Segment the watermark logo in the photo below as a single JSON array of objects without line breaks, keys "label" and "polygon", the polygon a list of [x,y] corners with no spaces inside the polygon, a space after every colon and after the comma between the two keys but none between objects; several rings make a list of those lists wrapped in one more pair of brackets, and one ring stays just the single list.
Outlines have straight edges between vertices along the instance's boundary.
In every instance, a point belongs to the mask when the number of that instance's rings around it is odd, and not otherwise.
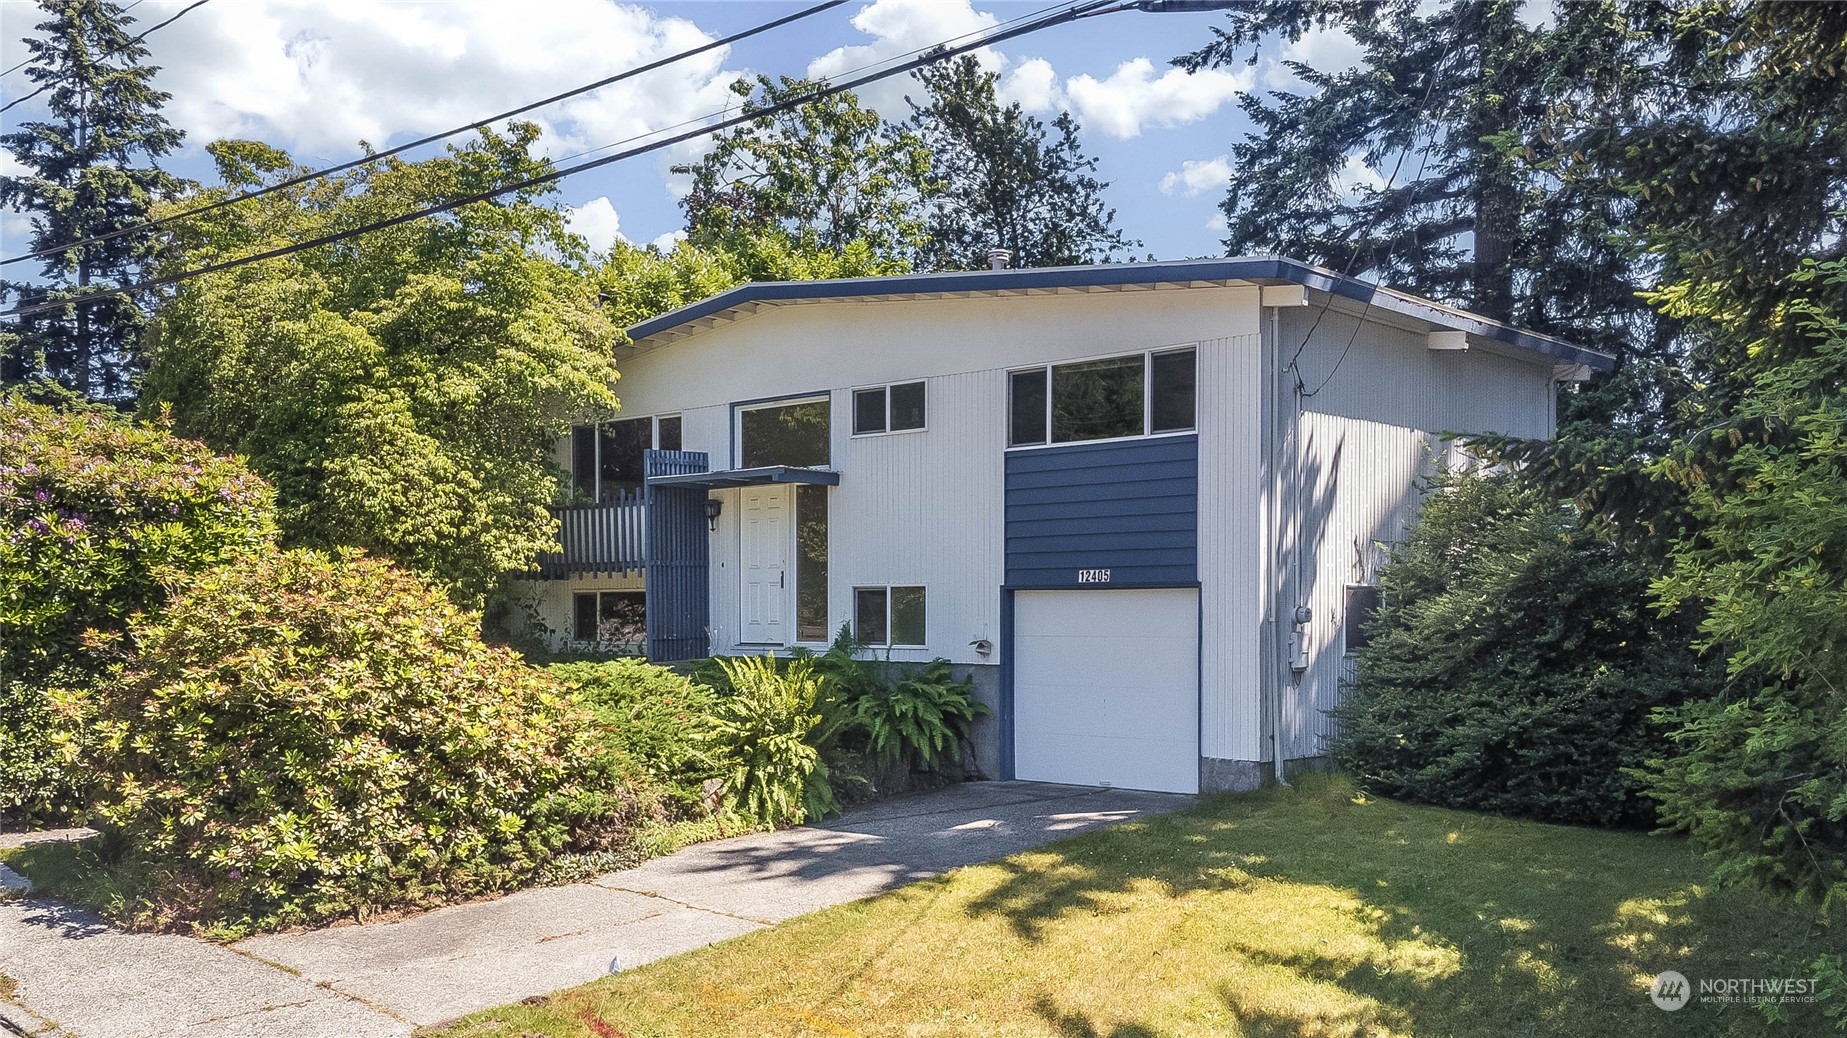
[{"label": "watermark logo", "polygon": [[1704,978],[1694,983],[1677,971],[1669,970],[1657,974],[1649,988],[1649,999],[1662,1011],[1677,1011],[1693,1000],[1703,1004],[1728,1005],[1732,1004],[1751,1005],[1786,1003],[1813,1003],[1819,1001],[1819,981],[1812,978]]},{"label": "watermark logo", "polygon": [[1659,1009],[1670,1012],[1681,1009],[1690,999],[1690,988],[1687,978],[1678,972],[1670,970],[1659,973],[1655,978],[1649,989],[1649,998]]}]

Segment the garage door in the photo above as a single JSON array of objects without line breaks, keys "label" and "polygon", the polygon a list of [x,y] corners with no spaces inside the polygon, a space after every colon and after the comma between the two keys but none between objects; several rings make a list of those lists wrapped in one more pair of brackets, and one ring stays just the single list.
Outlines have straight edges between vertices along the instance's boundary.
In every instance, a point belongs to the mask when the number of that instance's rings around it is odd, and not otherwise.
[{"label": "garage door", "polygon": [[1015,775],[1021,779],[1190,793],[1198,790],[1198,607],[1196,590],[1016,591],[1014,602],[1014,697]]}]

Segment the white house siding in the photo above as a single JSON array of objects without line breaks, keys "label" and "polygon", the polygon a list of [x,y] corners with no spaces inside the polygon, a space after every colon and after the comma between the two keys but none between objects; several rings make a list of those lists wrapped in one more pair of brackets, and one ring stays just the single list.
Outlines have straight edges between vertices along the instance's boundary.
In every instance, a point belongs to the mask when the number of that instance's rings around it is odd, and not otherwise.
[{"label": "white house siding", "polygon": [[[1346,586],[1373,581],[1390,545],[1403,539],[1421,503],[1413,483],[1446,455],[1442,433],[1497,432],[1529,437],[1549,437],[1554,430],[1555,385],[1551,366],[1481,351],[1431,351],[1425,335],[1367,320],[1356,336],[1357,316],[1329,311],[1314,328],[1319,306],[1284,310],[1279,339],[1285,360],[1299,346],[1302,379],[1313,395],[1305,399],[1294,442],[1301,525],[1284,528],[1284,570],[1277,586],[1279,615],[1288,619],[1297,601],[1289,596],[1289,566],[1298,564],[1300,601],[1313,611],[1305,631],[1308,668],[1297,678],[1284,671],[1279,735],[1287,759],[1323,756],[1335,731],[1327,712],[1337,703],[1348,664],[1344,658]],[[1298,534],[1306,554],[1294,561],[1287,550]]]},{"label": "white house siding", "polygon": [[[998,664],[1004,527],[1002,523],[1007,371],[1021,366],[1223,339],[1228,330],[1255,331],[1255,288],[1196,289],[876,301],[833,301],[776,307],[667,345],[618,356],[624,411],[631,415],[683,413],[685,449],[709,451],[714,468],[732,468],[730,402],[826,391],[833,397],[832,461],[843,477],[830,496],[829,629],[851,619],[854,586],[920,583],[927,588],[927,647],[893,651],[893,658],[944,657],[963,664]],[[858,438],[851,436],[851,389],[921,379],[927,382],[927,430]],[[711,649],[737,652],[737,491],[722,491],[723,511],[712,541]],[[983,659],[970,643],[984,637],[995,644],[995,653]],[[1208,391],[1202,389],[1201,414],[1209,414]],[[689,409],[718,399],[725,405]]]},{"label": "white house siding", "polygon": [[1249,333],[1201,342],[1199,350],[1199,488],[1198,561],[1202,608],[1200,752],[1205,758],[1256,761],[1261,753],[1260,638],[1263,604],[1259,526],[1266,498],[1260,452],[1264,381],[1255,375],[1261,371],[1261,337],[1255,333],[1256,299],[1250,298],[1237,316]]}]

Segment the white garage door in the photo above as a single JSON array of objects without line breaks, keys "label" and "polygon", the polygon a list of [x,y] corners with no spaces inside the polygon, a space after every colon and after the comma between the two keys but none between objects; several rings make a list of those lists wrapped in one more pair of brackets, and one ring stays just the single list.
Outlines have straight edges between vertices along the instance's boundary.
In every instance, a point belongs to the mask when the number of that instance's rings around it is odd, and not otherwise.
[{"label": "white garage door", "polygon": [[1014,670],[1015,775],[1021,779],[1190,793],[1198,791],[1198,604],[1195,590],[1084,590],[1080,591],[1023,591],[1015,593]]}]

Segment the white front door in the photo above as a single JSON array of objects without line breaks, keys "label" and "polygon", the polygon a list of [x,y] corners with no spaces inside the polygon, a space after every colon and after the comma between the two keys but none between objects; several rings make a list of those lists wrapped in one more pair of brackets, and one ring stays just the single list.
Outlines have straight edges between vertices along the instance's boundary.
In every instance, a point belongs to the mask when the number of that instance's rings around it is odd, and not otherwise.
[{"label": "white front door", "polygon": [[787,624],[790,579],[789,560],[791,539],[789,521],[789,489],[784,486],[760,486],[740,489],[740,601],[741,643],[788,645]]},{"label": "white front door", "polygon": [[1015,774],[1019,779],[1189,793],[1198,791],[1198,592],[1193,590],[1116,590],[1019,591],[1015,594],[1014,657]]}]

